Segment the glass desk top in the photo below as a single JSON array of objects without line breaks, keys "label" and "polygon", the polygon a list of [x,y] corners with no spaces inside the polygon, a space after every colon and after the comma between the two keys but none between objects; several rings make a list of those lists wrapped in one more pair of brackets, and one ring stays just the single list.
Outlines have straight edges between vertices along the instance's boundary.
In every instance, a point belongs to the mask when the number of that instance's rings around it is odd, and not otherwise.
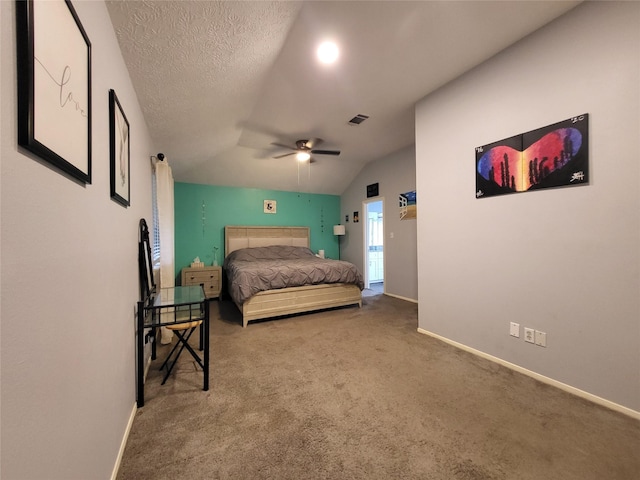
[{"label": "glass desk top", "polygon": [[197,285],[191,286],[181,286],[164,288],[158,289],[156,295],[151,304],[146,307],[148,309],[152,309],[187,305],[204,302],[205,298],[205,294],[201,286]]},{"label": "glass desk top", "polygon": [[163,288],[157,290],[154,297],[151,300],[143,309],[147,312],[144,316],[144,327],[152,327],[165,326],[204,319],[204,306],[206,298],[203,288],[195,284],[194,286],[182,286]]}]

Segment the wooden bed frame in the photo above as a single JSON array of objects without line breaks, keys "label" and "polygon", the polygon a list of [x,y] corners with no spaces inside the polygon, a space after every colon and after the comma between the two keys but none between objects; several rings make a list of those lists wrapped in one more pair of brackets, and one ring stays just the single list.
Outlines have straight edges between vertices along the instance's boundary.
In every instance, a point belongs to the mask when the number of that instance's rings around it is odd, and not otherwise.
[{"label": "wooden bed frame", "polygon": [[[249,299],[242,305],[236,304],[243,317],[243,327],[247,326],[248,322],[253,320],[293,314],[355,304],[362,307],[362,298],[360,289],[357,285],[338,283],[285,288],[260,292]],[[255,247],[275,245],[288,245],[309,247],[309,227],[249,226],[225,226],[225,256],[237,249]]]}]

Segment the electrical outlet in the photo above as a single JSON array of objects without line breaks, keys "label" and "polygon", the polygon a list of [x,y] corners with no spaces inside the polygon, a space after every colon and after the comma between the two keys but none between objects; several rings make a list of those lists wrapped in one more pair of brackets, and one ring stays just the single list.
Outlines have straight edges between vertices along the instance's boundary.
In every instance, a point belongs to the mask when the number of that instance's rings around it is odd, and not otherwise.
[{"label": "electrical outlet", "polygon": [[510,335],[514,337],[519,338],[520,336],[520,324],[514,322],[510,322]]},{"label": "electrical outlet", "polygon": [[525,342],[531,343],[535,343],[535,330],[531,328],[525,327],[524,330],[524,338]]},{"label": "electrical outlet", "polygon": [[544,332],[539,331],[535,331],[535,344],[542,347],[546,347],[546,333]]}]

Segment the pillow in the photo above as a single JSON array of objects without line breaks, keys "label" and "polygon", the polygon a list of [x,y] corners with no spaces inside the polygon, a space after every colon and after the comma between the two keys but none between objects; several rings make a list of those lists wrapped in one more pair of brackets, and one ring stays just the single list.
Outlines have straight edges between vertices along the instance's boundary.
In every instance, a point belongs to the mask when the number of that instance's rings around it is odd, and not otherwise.
[{"label": "pillow", "polygon": [[274,245],[273,246],[246,248],[237,250],[229,254],[225,260],[225,263],[232,261],[249,261],[266,260],[289,259],[297,259],[309,257],[315,257],[315,255],[309,248],[305,247],[282,245]]}]

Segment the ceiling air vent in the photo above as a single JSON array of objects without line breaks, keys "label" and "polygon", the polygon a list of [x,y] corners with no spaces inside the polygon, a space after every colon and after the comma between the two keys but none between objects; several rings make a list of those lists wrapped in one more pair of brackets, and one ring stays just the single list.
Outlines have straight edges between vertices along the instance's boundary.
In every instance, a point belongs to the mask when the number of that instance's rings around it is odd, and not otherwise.
[{"label": "ceiling air vent", "polygon": [[360,124],[370,117],[368,115],[358,114],[350,120],[349,121],[348,123],[355,126]]}]

